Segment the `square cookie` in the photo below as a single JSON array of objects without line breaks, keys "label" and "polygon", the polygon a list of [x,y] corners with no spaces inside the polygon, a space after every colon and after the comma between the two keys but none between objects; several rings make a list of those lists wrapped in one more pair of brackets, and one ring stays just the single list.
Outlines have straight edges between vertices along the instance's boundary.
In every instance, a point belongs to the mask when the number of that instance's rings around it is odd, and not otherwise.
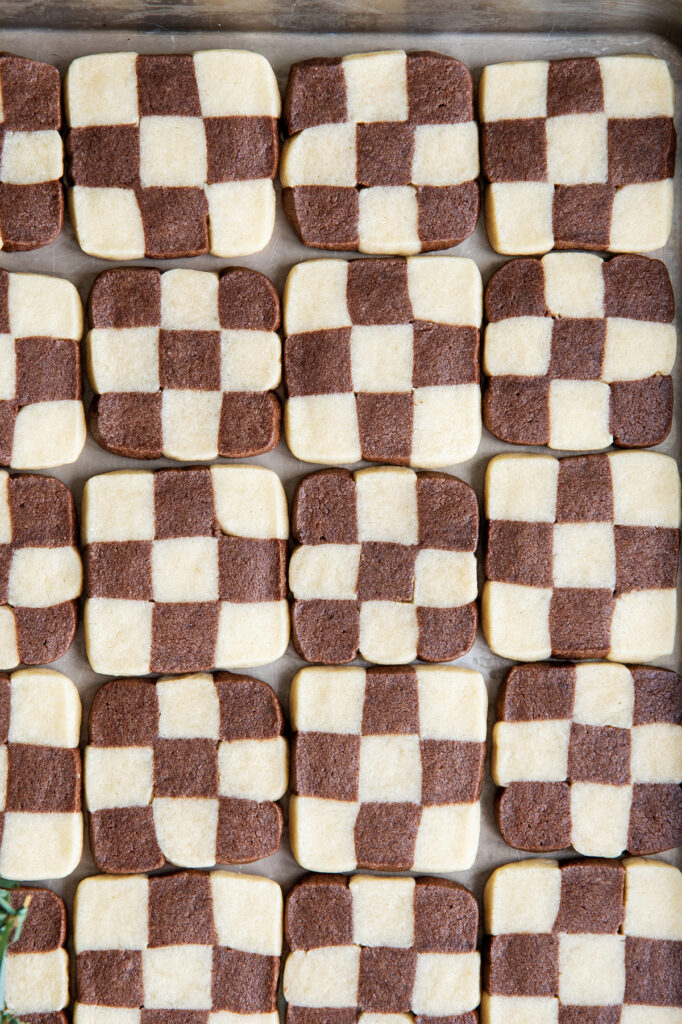
[{"label": "square cookie", "polygon": [[82,537],[88,578],[85,608],[85,637],[87,654],[94,671],[110,675],[139,675],[151,672],[178,673],[260,665],[279,659],[288,644],[289,624],[286,584],[288,513],[283,487],[275,473],[262,467],[217,465],[209,468],[116,472],[90,478],[85,485],[82,509]]},{"label": "square cookie", "polygon": [[6,471],[0,469],[0,669],[12,669],[22,662],[31,665],[51,663],[66,654],[74,639],[78,618],[78,599],[82,591],[83,575],[81,557],[77,548],[75,507],[71,491],[58,480],[49,476],[28,474],[10,476]]},{"label": "square cookie", "polygon": [[[75,869],[81,857],[83,828],[81,809],[81,758],[79,748],[81,705],[76,687],[65,675],[48,669],[28,669],[0,676],[0,876],[25,880],[39,880],[65,877]],[[30,1012],[28,1005],[12,1007]],[[58,1011],[63,1004],[50,1008]]]},{"label": "square cookie", "polygon": [[77,888],[74,906],[74,941],[76,956],[76,999],[73,1024],[96,1024],[104,1019],[129,1024],[149,1024],[153,1021],[182,1021],[194,1024],[220,1024],[237,1018],[245,1024],[278,1024],[276,1000],[282,942],[282,893],[278,884],[264,877],[219,872],[180,872],[149,878],[141,874],[117,878],[98,876],[85,879]]},{"label": "square cookie", "polygon": [[0,269],[0,464],[18,469],[44,469],[75,462],[81,453],[87,437],[83,405],[79,345],[83,332],[83,310],[77,290],[68,280],[43,275],[10,273]]},{"label": "square cookie", "polygon": [[645,252],[663,247],[671,231],[676,139],[674,124],[674,85],[664,59],[633,53],[625,56],[590,57],[553,61],[520,61],[487,66],[482,72],[479,94],[479,114],[482,125],[483,170],[488,183],[486,194],[486,228],[494,250],[511,255],[544,252],[553,248]]},{"label": "square cookie", "polygon": [[266,683],[249,677],[220,673],[161,678],[156,682],[139,679],[112,680],[97,691],[90,714],[90,743],[85,752],[85,798],[90,817],[90,842],[96,866],[102,872],[121,874],[152,871],[170,862],[186,868],[252,862],[278,851],[284,821],[277,802],[287,789],[288,748],[283,734],[283,715],[276,695]]},{"label": "square cookie", "polygon": [[664,262],[639,255],[621,255],[605,261],[587,253],[552,253],[540,259],[514,259],[492,275],[487,287],[484,369],[489,378],[483,401],[486,427],[501,440],[514,444],[545,445],[555,449],[584,450],[605,448],[613,443],[624,448],[657,446],[670,432],[673,409],[673,384],[671,374],[676,352],[675,309],[673,291]]},{"label": "square cookie", "polygon": [[67,1024],[67,1017],[63,1011],[69,1000],[69,968],[68,955],[64,947],[66,939],[66,913],[64,903],[57,894],[46,888],[21,887],[11,891],[10,902],[15,909],[29,901],[21,935],[9,945],[4,963],[4,984],[5,1008],[26,1024]]},{"label": "square cookie", "polygon": [[293,639],[298,652],[306,661],[341,665],[358,657],[381,664],[405,664],[417,658],[433,662],[450,661],[466,653],[474,642],[477,626],[477,582],[475,552],[478,534],[478,505],[473,489],[452,475],[430,472],[416,473],[410,469],[383,467],[350,472],[339,469],[322,470],[301,480],[295,492],[292,533],[299,545],[291,555],[289,584],[294,600],[292,612]]},{"label": "square cookie", "polygon": [[476,950],[479,907],[471,893],[458,883],[439,878],[380,877],[361,875],[351,877],[314,875],[295,885],[286,900],[285,932],[290,951],[284,967],[283,988],[287,1004],[286,1024],[322,1024],[323,1020],[343,1024],[416,1020],[417,1024],[447,1020],[461,1024],[476,1024],[480,993],[480,955]]},{"label": "square cookie", "polygon": [[142,55],[131,52],[97,54],[78,58],[70,65],[65,80],[65,105],[67,117],[71,215],[78,242],[86,253],[108,259],[167,258],[211,253],[225,258],[261,251],[271,239],[275,213],[274,179],[278,163],[280,98],[273,70],[265,58],[254,52],[213,49],[190,54]]},{"label": "square cookie", "polygon": [[280,304],[276,290],[264,275],[248,269],[230,268],[218,273],[176,269],[161,273],[155,269],[123,268],[106,271],[95,280],[90,296],[90,330],[85,340],[88,370],[95,397],[90,409],[91,430],[100,445],[118,455],[145,459],[167,458],[190,461],[232,457],[244,458],[269,451],[280,442],[281,407],[273,391],[281,380]]},{"label": "square cookie", "polygon": [[581,665],[532,664],[513,667],[501,688],[493,734],[492,774],[495,782],[503,788],[497,802],[497,819],[502,836],[511,847],[536,852],[559,850],[572,846],[578,853],[589,856],[618,857],[625,849],[634,854],[655,854],[682,844],[682,681],[676,673],[664,669],[589,662]]},{"label": "square cookie", "polygon": [[362,460],[435,469],[468,460],[477,452],[481,434],[479,344],[482,309],[482,288],[479,270],[471,259],[417,256],[406,259],[314,260],[293,267],[284,290],[286,411],[285,424],[288,446],[301,461],[345,465]]},{"label": "square cookie", "polygon": [[576,456],[561,459],[540,455],[503,455],[493,458],[487,468],[485,488],[488,529],[481,627],[493,652],[518,661],[538,661],[553,657],[574,659],[593,658],[643,663],[672,653],[676,627],[676,589],[680,531],[680,476],[673,458],[655,452],[620,452],[615,454]]},{"label": "square cookie", "polygon": [[397,50],[355,54],[341,58],[315,58],[293,64],[290,72],[284,103],[284,128],[289,137],[283,146],[280,173],[284,211],[303,243],[318,248],[404,255],[454,246],[472,234],[480,211],[478,133],[474,119],[472,78],[466,66],[455,58],[434,52]]},{"label": "square cookie", "polygon": [[63,224],[64,200],[61,179],[63,171],[63,145],[60,133],[61,121],[61,86],[59,72],[55,66],[4,52],[0,56],[0,249],[7,251],[33,250],[49,244],[59,235]]},{"label": "square cookie", "polygon": [[481,1024],[509,1024],[520,1020],[532,1024],[587,1022],[594,1024],[671,1024],[679,1020],[682,1001],[680,958],[682,951],[682,877],[676,868],[662,861],[634,858],[623,861],[575,860],[528,860],[502,866],[492,873],[484,891],[485,927],[488,936],[481,1013]]},{"label": "square cookie", "polygon": [[486,734],[487,694],[481,674],[465,669],[409,666],[400,668],[304,668],[294,677],[290,697],[290,714],[293,737],[289,815],[291,851],[303,868],[316,871],[352,871],[359,867],[374,870],[447,872],[471,868],[477,853],[480,824],[480,802]]}]

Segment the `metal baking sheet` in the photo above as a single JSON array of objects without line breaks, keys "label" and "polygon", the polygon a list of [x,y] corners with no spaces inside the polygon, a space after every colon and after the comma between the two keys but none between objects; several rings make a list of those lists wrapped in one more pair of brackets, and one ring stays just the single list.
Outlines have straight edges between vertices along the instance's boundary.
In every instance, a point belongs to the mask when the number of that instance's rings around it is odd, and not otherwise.
[{"label": "metal baking sheet", "polygon": [[[335,55],[389,48],[428,48],[456,56],[469,66],[477,80],[483,65],[504,60],[646,52],[667,59],[679,96],[682,79],[682,51],[670,40],[649,30],[656,14],[677,13],[677,32],[682,34],[682,8],[655,1],[627,5],[621,0],[616,12],[621,24],[627,8],[632,14],[628,33],[608,33],[602,28],[595,34],[555,33],[552,10],[577,12],[579,3],[544,8],[536,2],[517,5],[546,29],[541,33],[512,34],[497,30],[506,23],[507,5],[493,2],[484,5],[487,23],[496,29],[485,33],[350,32],[334,34],[282,32],[164,31],[163,10],[154,18],[154,4],[143,8],[147,32],[137,29],[142,19],[139,7],[112,24],[135,23],[135,31],[38,28],[0,30],[0,48],[53,63],[64,73],[70,61],[81,54],[132,49],[145,53],[189,52],[199,49],[221,47],[250,49],[264,54],[271,61],[283,90],[291,62],[316,55]],[[246,265],[266,273],[281,291],[288,270],[298,261],[330,255],[301,246],[279,207],[273,240],[260,255],[227,261],[208,256],[188,260],[136,261],[133,265],[217,270],[228,265]],[[76,284],[84,301],[96,275],[114,264],[85,255],[77,246],[68,220],[57,243],[32,253],[0,254],[0,265],[8,270],[42,272],[64,276]],[[490,776],[488,755],[482,801],[482,824],[479,852],[473,869],[450,876],[480,896],[486,879],[495,866],[528,856],[506,846],[496,828],[493,809],[495,789]],[[78,505],[85,480],[95,474],[122,468],[138,469],[180,465],[167,459],[147,464],[105,453],[90,436],[79,462],[52,472],[72,488]],[[80,690],[84,710],[82,738],[85,743],[87,716],[94,692],[106,678],[95,674],[86,660],[81,623],[73,649],[53,666],[71,676]],[[492,727],[495,698],[501,679],[512,663],[490,652],[480,632],[472,650],[455,664],[481,671],[489,691],[489,723]],[[513,450],[485,432],[475,459],[447,469],[474,486],[480,503],[486,466],[493,454]],[[286,831],[280,852],[270,858],[234,870],[266,875],[279,881],[286,890],[304,873],[291,857]],[[450,253],[475,259],[485,280],[507,259],[492,252],[482,217],[473,235]],[[318,467],[295,460],[282,441],[277,450],[251,460],[277,471],[291,499],[297,480]],[[303,663],[291,646],[285,656],[272,665],[251,672],[272,685],[287,710],[290,680]],[[414,21],[415,6],[393,0],[370,6],[367,23],[375,24],[385,12],[392,25]],[[680,276],[680,220],[677,216],[668,246],[658,254],[668,266],[679,303],[682,299]],[[86,836],[83,859],[71,877],[47,883],[66,898],[69,909],[77,881],[95,871]],[[671,435],[657,450],[678,455],[682,401],[681,359],[677,359],[677,419]],[[225,25],[227,4],[214,8],[200,0],[201,24]],[[20,4],[27,19],[49,24],[56,8]],[[102,23],[107,10],[120,11],[120,2],[88,6],[89,23]],[[173,18],[192,26],[191,7],[175,3]],[[330,12],[338,14],[336,2],[317,4],[324,15],[318,23],[328,28]],[[681,671],[679,634],[675,653],[659,664]],[[15,23],[16,5],[6,0],[4,25]],[[262,23],[266,5],[256,5],[252,24]],[[58,4],[65,25],[75,8]],[[358,4],[353,0],[353,26],[360,24]],[[471,3],[467,28],[471,28],[471,13],[482,5]],[[676,212],[679,208],[679,170],[676,183]],[[244,3],[235,4],[244,25]],[[590,4],[581,23],[589,24]],[[662,856],[671,862],[677,855],[673,852]],[[443,5],[436,4],[443,25]],[[459,19],[449,3],[453,21]],[[290,15],[296,4],[286,5]],[[86,386],[86,405],[91,396]]]}]

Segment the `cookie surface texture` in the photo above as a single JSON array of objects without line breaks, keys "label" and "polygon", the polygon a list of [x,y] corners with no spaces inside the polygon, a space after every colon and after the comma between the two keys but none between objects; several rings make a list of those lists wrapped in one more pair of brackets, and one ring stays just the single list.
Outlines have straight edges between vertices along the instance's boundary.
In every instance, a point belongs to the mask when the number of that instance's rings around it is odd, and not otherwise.
[{"label": "cookie surface texture", "polygon": [[168,458],[191,461],[230,457],[250,457],[273,449],[280,439],[281,408],[273,390],[281,381],[281,342],[276,332],[280,322],[279,296],[268,279],[258,272],[241,268],[226,269],[221,274],[177,269],[161,273],[153,269],[123,268],[106,271],[96,279],[90,298],[90,329],[85,342],[90,381],[96,396],[89,412],[93,435],[103,447],[117,454],[135,458]]},{"label": "cookie surface texture", "polygon": [[8,53],[1,53],[0,61],[0,249],[7,251],[34,250],[55,241],[63,225],[64,201],[61,179],[63,171],[63,143],[60,135],[61,119],[61,89],[59,72],[54,66]]},{"label": "cookie surface texture", "polygon": [[219,872],[180,872],[149,878],[141,874],[115,878],[100,875],[83,880],[77,889],[74,906],[74,940],[76,956],[76,985],[75,1024],[91,1024],[105,1017],[124,1019],[134,1024],[156,1020],[182,1020],[205,1024],[238,1016],[246,1024],[278,1024],[276,997],[282,944],[282,893],[278,884],[266,878]]},{"label": "cookie surface texture", "polygon": [[287,441],[294,455],[303,461],[344,465],[362,460],[432,469],[465,461],[474,455],[480,442],[481,425],[478,351],[482,310],[480,274],[473,261],[454,257],[418,257],[405,259],[345,260],[314,260],[294,266],[285,285],[285,380],[288,396],[285,417]]},{"label": "cookie surface texture", "polygon": [[289,616],[286,598],[286,568],[288,513],[283,487],[275,473],[258,466],[217,466],[210,468],[117,472],[89,478],[84,491],[82,535],[88,578],[85,609],[86,650],[93,670],[110,675],[201,672],[216,668],[250,667],[275,661],[286,650],[289,634]]},{"label": "cookie surface texture", "polygon": [[487,695],[480,673],[449,667],[424,666],[396,668],[306,668],[295,676],[290,695],[290,716],[294,735],[292,751],[292,795],[289,802],[290,838],[295,858],[307,870],[346,871],[362,868],[392,871],[451,871],[469,868],[475,860],[480,826],[480,798],[485,750]]},{"label": "cookie surface texture", "polygon": [[25,901],[30,900],[21,936],[13,941],[8,949],[5,962],[5,1006],[16,1016],[28,1024],[66,1024],[67,1018],[63,1011],[69,1000],[69,970],[68,955],[64,947],[66,939],[66,913],[63,901],[51,889],[22,886],[12,892],[11,902],[14,907],[24,906]]},{"label": "cookie surface texture", "polygon": [[591,659],[644,663],[672,653],[676,627],[676,589],[680,530],[680,477],[673,458],[655,452],[619,452],[605,455],[573,456],[561,459],[540,455],[505,455],[494,457],[488,465],[485,486],[488,532],[482,610],[482,629],[492,651],[518,661],[540,661],[548,658]]},{"label": "cookie surface texture", "polygon": [[667,269],[661,261],[638,255],[621,255],[606,261],[587,253],[552,253],[540,259],[513,260],[495,273],[487,286],[484,369],[489,378],[484,399],[484,415],[487,428],[501,440],[515,444],[543,445],[562,450],[595,450],[615,444],[629,449],[659,445],[670,432],[673,409],[673,384],[671,375],[676,353],[675,304]]},{"label": "cookie surface texture", "polygon": [[294,497],[293,534],[300,546],[291,555],[289,583],[294,599],[292,618],[294,644],[304,660],[326,664],[342,664],[351,661],[360,653],[365,660],[382,664],[405,664],[417,658],[433,662],[454,660],[472,647],[477,629],[477,584],[475,555],[478,532],[478,504],[472,488],[455,477],[435,472],[416,473],[410,469],[383,467],[350,472],[338,469],[323,470],[302,479]]},{"label": "cookie surface texture", "polygon": [[[39,880],[65,877],[75,869],[81,857],[83,830],[81,810],[81,757],[78,749],[82,706],[76,688],[66,676],[48,669],[27,669],[0,676],[0,772],[3,780],[0,817],[0,873],[3,877]],[[33,1006],[33,1009],[62,1009],[63,1003],[58,1006]],[[31,1012],[31,1007],[26,1003],[12,1008]]]},{"label": "cookie surface texture", "polygon": [[85,795],[90,817],[90,839],[96,866],[102,872],[122,874],[153,870],[169,862],[185,867],[204,867],[218,863],[247,863],[276,853],[282,832],[282,813],[277,803],[287,788],[288,749],[283,736],[283,715],[278,700],[269,685],[249,677],[220,673],[160,679],[156,682],[138,679],[115,680],[104,685],[96,694],[90,716],[90,744],[85,753]]},{"label": "cookie surface texture", "polygon": [[680,959],[682,951],[682,878],[678,869],[662,861],[633,858],[623,861],[577,860],[560,862],[540,859],[523,861],[496,869],[486,884],[484,899],[487,949],[481,1010],[481,1024],[502,1024],[519,1020],[534,1024],[575,1021],[665,1024],[679,1019],[682,1002]]},{"label": "cookie surface texture", "polygon": [[494,250],[510,255],[541,253],[553,248],[645,252],[663,247],[671,231],[676,138],[674,124],[674,85],[665,60],[633,53],[626,56],[588,57],[556,61],[511,62],[484,67],[479,88],[479,114],[482,126],[483,172],[488,183],[485,201],[486,227]]},{"label": "cookie surface texture", "polygon": [[469,69],[455,58],[428,51],[405,52],[400,50],[349,55],[343,58],[315,58],[292,65],[285,97],[284,124],[289,138],[283,146],[280,170],[285,213],[304,244],[318,248],[402,255],[453,247],[470,235],[476,224],[480,205],[477,179],[479,171],[478,132],[473,109],[473,85]]},{"label": "cookie surface texture", "polygon": [[498,797],[497,816],[501,834],[510,847],[536,852],[553,851],[571,846],[585,856],[618,857],[625,849],[634,854],[655,854],[682,844],[682,681],[676,673],[663,669],[602,663],[576,665],[534,664],[517,666],[510,671],[498,697],[498,716],[493,731],[492,775],[502,790]]},{"label": "cookie surface texture", "polygon": [[274,179],[278,163],[280,98],[272,67],[262,55],[245,51],[208,50],[192,54],[144,55],[128,52],[90,55],[74,60],[65,77],[65,105],[68,124],[69,196],[71,215],[79,245],[86,253],[108,259],[167,258],[211,253],[225,258],[261,251],[272,237],[275,209]]},{"label": "cookie surface texture", "polygon": [[364,876],[314,875],[297,884],[286,899],[285,933],[291,951],[284,966],[283,986],[287,1007],[287,1024],[302,1024],[323,1019],[341,1022],[370,1021],[385,1015],[393,1021],[412,1019],[424,1024],[431,1019],[447,1019],[462,1024],[476,1024],[480,992],[480,955],[476,950],[478,907],[473,895],[459,884],[444,879]]}]

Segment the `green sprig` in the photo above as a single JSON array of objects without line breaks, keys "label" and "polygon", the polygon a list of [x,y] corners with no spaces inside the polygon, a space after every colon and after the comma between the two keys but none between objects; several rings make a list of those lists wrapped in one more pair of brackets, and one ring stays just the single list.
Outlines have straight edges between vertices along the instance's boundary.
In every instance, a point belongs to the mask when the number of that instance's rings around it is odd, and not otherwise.
[{"label": "green sprig", "polygon": [[10,1009],[6,1008],[5,999],[6,953],[11,942],[18,940],[25,922],[31,897],[27,896],[22,906],[16,909],[11,903],[11,892],[18,887],[18,882],[0,878],[0,1024],[22,1024]]}]

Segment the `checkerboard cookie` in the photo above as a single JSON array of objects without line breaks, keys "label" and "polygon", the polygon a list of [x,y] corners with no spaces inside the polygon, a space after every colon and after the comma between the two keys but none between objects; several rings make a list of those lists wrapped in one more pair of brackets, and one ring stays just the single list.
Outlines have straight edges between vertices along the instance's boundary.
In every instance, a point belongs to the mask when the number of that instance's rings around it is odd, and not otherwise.
[{"label": "checkerboard cookie", "polygon": [[98,689],[90,714],[90,744],[85,751],[85,797],[90,816],[90,840],[96,867],[102,872],[127,873],[150,871],[170,862],[188,868],[256,861],[278,851],[282,829],[282,813],[275,801],[282,797],[287,787],[288,748],[283,733],[283,715],[277,698],[269,685],[250,677],[221,673],[161,678],[156,682],[138,679],[113,680]]},{"label": "checkerboard cookie", "polygon": [[474,455],[480,442],[481,426],[478,349],[482,309],[481,275],[471,259],[417,256],[406,259],[314,260],[294,266],[288,277],[284,291],[285,341],[286,420],[287,443],[295,456],[304,461],[339,464],[367,461],[435,468],[465,461]]},{"label": "checkerboard cookie", "polygon": [[322,470],[302,479],[295,493],[292,531],[300,546],[291,555],[289,586],[294,598],[292,613],[293,638],[297,651],[307,661],[333,665],[351,662],[359,653],[365,660],[385,664],[404,664],[417,658],[435,662],[452,660],[466,653],[474,642],[477,626],[477,586],[475,552],[478,534],[478,506],[473,490],[457,478],[443,473],[418,473],[406,468],[379,467],[351,472],[339,469]]},{"label": "checkerboard cookie", "polygon": [[487,287],[484,369],[489,378],[484,400],[485,425],[497,438],[515,444],[542,445],[565,450],[603,449],[613,443],[623,447],[650,447],[662,442],[670,430],[673,408],[672,368],[675,358],[676,342],[674,297],[667,269],[661,261],[638,255],[621,255],[606,261],[587,253],[552,253],[540,259],[511,260],[493,275]]},{"label": "checkerboard cookie", "polygon": [[671,231],[676,138],[674,126],[674,85],[665,61],[654,56],[632,55],[550,61],[520,61],[487,66],[482,73],[479,92],[479,113],[482,124],[483,171],[489,183],[486,192],[486,224],[492,248],[507,254],[533,254],[554,248],[644,252],[664,246]]},{"label": "checkerboard cookie", "polygon": [[549,658],[606,658],[613,661],[647,662],[672,652],[676,625],[676,588],[680,530],[680,477],[673,458],[654,452],[620,452],[615,454],[576,456],[561,459],[540,455],[501,455],[489,462],[485,483],[488,532],[482,610],[482,629],[491,649],[502,656],[525,662]]},{"label": "checkerboard cookie", "polygon": [[78,619],[78,599],[82,589],[82,561],[76,545],[76,518],[73,497],[67,487],[58,480],[49,476],[28,474],[10,476],[6,471],[0,470],[0,669],[10,669],[22,662],[30,665],[51,663],[64,655],[73,643]]},{"label": "checkerboard cookie", "polygon": [[467,238],[473,231],[479,214],[479,165],[477,125],[474,120],[472,77],[464,64],[452,57],[428,51],[405,52],[400,50],[355,54],[342,58],[315,58],[292,65],[284,102],[284,125],[289,138],[284,144],[280,168],[284,211],[304,244],[324,249],[351,250],[390,255],[449,248]]},{"label": "checkerboard cookie", "polygon": [[33,880],[66,877],[76,868],[82,852],[81,778],[81,759],[79,749],[81,706],[76,686],[65,675],[46,669],[27,669],[0,676],[0,876]]},{"label": "checkerboard cookie", "polygon": [[49,244],[59,235],[63,223],[64,199],[60,180],[63,172],[63,145],[59,130],[61,126],[61,93],[59,72],[54,66],[5,52],[0,54],[0,249],[7,251],[33,250]]},{"label": "checkerboard cookie", "polygon": [[289,616],[286,595],[286,568],[288,513],[283,487],[275,473],[259,466],[216,466],[205,468],[110,473],[90,478],[85,485],[82,508],[82,534],[87,574],[85,614],[85,636],[88,659],[96,672],[112,675],[206,671],[213,668],[250,667],[274,661],[285,651],[289,636]]},{"label": "checkerboard cookie", "polygon": [[498,826],[507,844],[518,849],[540,852],[573,847],[582,855],[614,857],[626,850],[635,854],[655,854],[682,844],[682,681],[676,673],[662,669],[601,663],[576,665],[534,664],[513,667],[501,689],[493,735],[492,777],[502,788],[497,807]]},{"label": "checkerboard cookie", "polygon": [[235,267],[216,273],[177,269],[161,273],[155,269],[121,268],[104,272],[96,279],[90,297],[90,330],[85,341],[90,380],[96,395],[90,410],[91,429],[98,443],[114,453],[134,458],[168,458],[191,461],[224,457],[248,457],[271,450],[280,440],[281,408],[273,390],[281,381],[280,309],[279,298],[270,281],[259,272]]},{"label": "checkerboard cookie", "polygon": [[86,431],[82,394],[79,344],[83,331],[83,313],[78,291],[69,281],[44,275],[10,273],[0,269],[0,464],[19,469],[51,468],[76,461],[85,445]]},{"label": "checkerboard cookie", "polygon": [[64,1011],[69,999],[69,983],[68,956],[64,946],[66,939],[66,913],[63,900],[48,888],[21,887],[11,892],[10,901],[15,908],[23,905],[29,899],[27,913],[20,937],[12,941],[7,951],[4,965],[5,1007],[25,1024],[68,1024]]},{"label": "checkerboard cookie", "polygon": [[282,894],[278,884],[266,878],[217,871],[212,873],[181,872],[150,878],[140,874],[117,878],[98,876],[83,880],[78,887],[74,904],[76,968],[76,1000],[73,1024],[100,1024],[103,1020],[142,1024],[165,1021],[219,1024],[238,1018],[244,1024],[278,1024],[276,1000],[282,942]]},{"label": "checkerboard cookie", "polygon": [[70,159],[70,210],[78,242],[86,253],[108,259],[165,258],[211,253],[227,258],[260,251],[271,239],[275,213],[274,177],[277,169],[280,98],[274,74],[265,58],[253,52],[215,49],[190,54],[144,55],[131,52],[98,54],[79,58],[70,65],[65,80],[65,103],[69,130],[66,144]]},{"label": "checkerboard cookie", "polygon": [[446,872],[471,868],[477,853],[480,823],[480,798],[485,750],[487,695],[482,676],[467,669],[412,666],[397,668],[305,668],[294,677],[290,697],[290,716],[293,731],[291,795],[289,806],[290,842],[296,861],[311,871],[348,871],[362,868],[395,871],[409,870]]},{"label": "checkerboard cookie", "polygon": [[673,1024],[681,1018],[682,994],[680,959],[682,952],[682,877],[675,867],[661,861],[634,858],[620,861],[579,861],[527,860],[497,868],[490,877],[484,892],[485,926],[488,936],[481,1013],[482,1024],[548,1024],[552,1021],[561,1024]]},{"label": "checkerboard cookie", "polygon": [[340,1023],[414,1020],[419,1024],[446,1020],[458,1024],[476,1024],[480,992],[480,955],[476,951],[478,907],[473,895],[461,885],[444,879],[393,877],[314,875],[296,885],[286,899],[285,933],[291,951],[285,963],[283,979],[284,996],[287,1001],[287,1024],[320,1024],[323,1020]]}]

